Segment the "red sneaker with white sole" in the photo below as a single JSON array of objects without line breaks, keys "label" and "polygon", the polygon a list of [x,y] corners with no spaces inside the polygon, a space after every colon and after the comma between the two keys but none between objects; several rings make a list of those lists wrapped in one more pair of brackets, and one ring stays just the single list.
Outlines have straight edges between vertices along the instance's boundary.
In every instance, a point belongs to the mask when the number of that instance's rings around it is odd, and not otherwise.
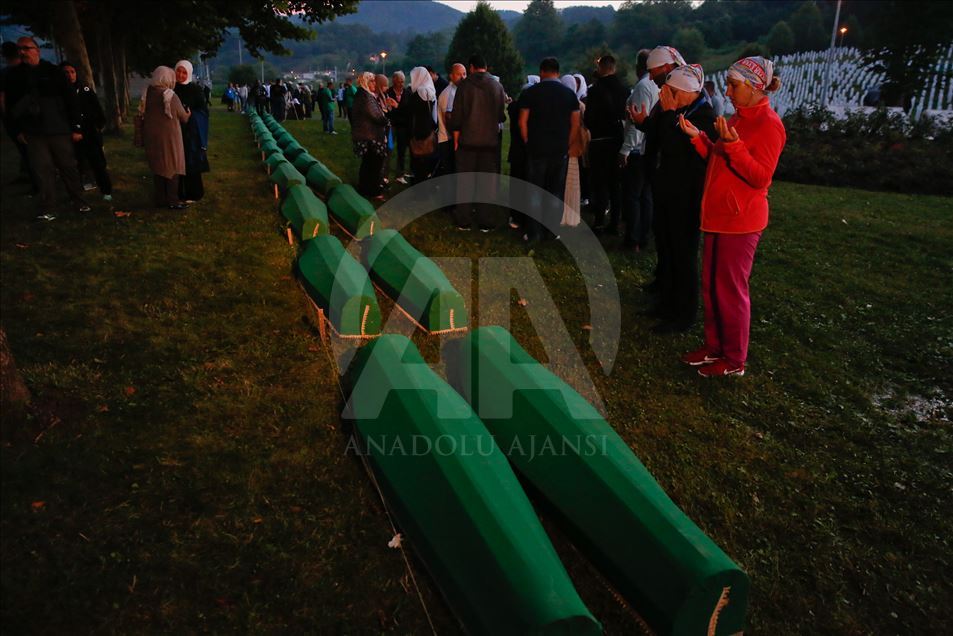
[{"label": "red sneaker with white sole", "polygon": [[710,364],[702,367],[698,370],[698,374],[703,377],[737,376],[741,378],[745,373],[744,365],[736,365],[723,359],[720,359]]},{"label": "red sneaker with white sole", "polygon": [[720,359],[720,356],[714,355],[710,353],[706,346],[694,351],[683,354],[680,359],[682,362],[691,366],[699,366],[708,365],[713,363]]}]

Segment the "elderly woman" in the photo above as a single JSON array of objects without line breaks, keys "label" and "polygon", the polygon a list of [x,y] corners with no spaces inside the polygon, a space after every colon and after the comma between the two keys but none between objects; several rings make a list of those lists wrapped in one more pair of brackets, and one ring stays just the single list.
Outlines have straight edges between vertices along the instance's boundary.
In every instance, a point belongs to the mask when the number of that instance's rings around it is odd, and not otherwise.
[{"label": "elderly woman", "polygon": [[387,97],[392,99],[397,103],[395,114],[392,118],[395,150],[397,157],[397,181],[401,183],[407,183],[411,175],[405,172],[405,161],[409,140],[409,122],[406,116],[407,112],[402,106],[404,99],[408,97],[409,91],[405,86],[406,79],[403,71],[395,71],[392,76],[392,86],[386,92]]},{"label": "elderly woman", "polygon": [[435,170],[437,161],[437,136],[436,91],[432,76],[424,66],[418,66],[411,70],[411,87],[409,95],[404,98],[406,105],[408,137],[411,159],[411,168],[414,184],[419,183],[429,178]]},{"label": "elderly woman", "polygon": [[744,375],[750,332],[750,310],[749,279],[758,242],[768,222],[768,190],[787,137],[781,118],[771,108],[768,94],[780,88],[780,79],[774,74],[772,62],[762,57],[747,57],[730,66],[727,76],[727,94],[736,111],[728,122],[721,116],[716,121],[719,138],[716,142],[683,117],[679,118],[680,129],[689,137],[699,156],[708,162],[706,184],[702,202],[700,228],[705,233],[702,282],[705,316],[705,346],[682,356],[683,363],[700,367],[699,374],[705,377]]},{"label": "elderly woman", "polygon": [[355,153],[361,158],[358,187],[359,191],[366,197],[382,200],[381,189],[381,173],[383,162],[387,155],[386,129],[388,120],[376,96],[376,81],[373,73],[366,72],[357,77],[358,91],[354,98],[350,114],[352,139]]},{"label": "elderly woman", "polygon": [[210,171],[207,155],[209,124],[209,110],[202,87],[192,82],[193,66],[188,60],[180,60],[175,67],[176,81],[175,92],[185,108],[191,112],[190,120],[181,126],[186,166],[186,173],[179,181],[179,197],[187,202],[200,200],[204,195],[202,173]]},{"label": "elderly woman", "polygon": [[154,173],[155,202],[158,207],[167,206],[171,209],[183,209],[189,206],[180,200],[178,192],[178,183],[180,176],[186,173],[185,156],[180,125],[189,121],[190,115],[174,92],[176,78],[174,69],[160,65],[154,71],[140,102],[140,113],[143,117],[143,143],[149,168]]},{"label": "elderly woman", "polygon": [[[581,158],[585,155],[588,143],[588,133],[583,125],[579,125],[576,136],[569,140],[568,155],[568,164],[564,196],[564,204],[561,225],[572,227],[579,225],[581,218],[581,178],[580,166]],[[560,77],[560,82],[575,93],[579,103],[580,117],[584,115],[585,108],[576,76],[567,74]]]},{"label": "elderly woman", "polygon": [[[655,121],[646,131],[645,163],[654,168],[652,185],[655,202],[657,240],[660,251],[668,255],[668,265],[658,271],[660,302],[657,312],[662,322],[654,328],[656,332],[687,331],[695,322],[699,295],[697,256],[700,237],[699,224],[701,202],[705,179],[706,163],[695,150],[691,142],[678,128],[682,117],[714,138],[715,133],[713,109],[703,90],[704,75],[700,65],[682,65],[669,72],[660,92],[658,109],[652,117]],[[630,115],[643,114],[630,105]],[[632,117],[638,126],[638,117]]]}]

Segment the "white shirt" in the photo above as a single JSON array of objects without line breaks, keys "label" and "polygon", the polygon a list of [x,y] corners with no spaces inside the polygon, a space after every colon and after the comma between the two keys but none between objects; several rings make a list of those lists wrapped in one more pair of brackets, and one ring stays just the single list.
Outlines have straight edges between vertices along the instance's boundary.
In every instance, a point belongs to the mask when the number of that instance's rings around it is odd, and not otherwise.
[{"label": "white shirt", "polygon": [[453,102],[457,86],[451,83],[442,91],[437,100],[438,118],[438,143],[449,142],[449,136],[446,127],[445,119],[448,112],[452,112]]},{"label": "white shirt", "polygon": [[[632,104],[637,108],[641,105],[647,112],[651,111],[659,99],[659,89],[650,78],[650,74],[646,73],[631,92],[627,100],[627,107]],[[645,148],[645,134],[637,128],[633,122],[626,116],[624,124],[624,139],[623,144],[619,151],[621,155],[627,156],[631,153],[644,154]]]}]

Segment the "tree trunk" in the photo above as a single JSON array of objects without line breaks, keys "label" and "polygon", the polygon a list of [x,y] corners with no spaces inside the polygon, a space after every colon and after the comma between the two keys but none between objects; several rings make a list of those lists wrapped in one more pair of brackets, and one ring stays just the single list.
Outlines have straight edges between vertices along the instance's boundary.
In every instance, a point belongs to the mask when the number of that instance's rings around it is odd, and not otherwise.
[{"label": "tree trunk", "polygon": [[101,63],[103,86],[103,91],[106,103],[106,131],[112,133],[120,133],[122,122],[122,111],[116,72],[111,30],[108,25],[100,31],[100,43]]},{"label": "tree trunk", "polygon": [[127,119],[130,106],[129,83],[128,67],[126,62],[125,39],[125,35],[120,35],[118,39],[113,39],[114,66],[117,88],[117,102],[119,106],[120,120],[120,124]]},{"label": "tree trunk", "polygon": [[30,401],[30,394],[16,367],[13,356],[10,350],[5,330],[0,326],[0,403],[4,412],[8,409],[23,410]]},{"label": "tree trunk", "polygon": [[59,0],[51,3],[50,12],[51,26],[53,37],[57,43],[62,49],[68,61],[75,65],[78,76],[78,81],[87,85],[94,91],[96,88],[83,33],[79,20],[75,2],[71,0]]}]

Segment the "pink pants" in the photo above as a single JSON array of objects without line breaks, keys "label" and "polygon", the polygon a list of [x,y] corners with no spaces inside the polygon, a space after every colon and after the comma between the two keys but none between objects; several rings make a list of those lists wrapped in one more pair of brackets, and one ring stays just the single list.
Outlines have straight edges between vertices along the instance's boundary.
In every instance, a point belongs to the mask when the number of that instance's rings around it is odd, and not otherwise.
[{"label": "pink pants", "polygon": [[750,327],[749,279],[757,246],[762,232],[743,234],[704,233],[704,244],[702,286],[704,305],[704,326],[706,346],[711,354],[720,355],[728,362],[737,365],[743,365],[747,357]]}]

